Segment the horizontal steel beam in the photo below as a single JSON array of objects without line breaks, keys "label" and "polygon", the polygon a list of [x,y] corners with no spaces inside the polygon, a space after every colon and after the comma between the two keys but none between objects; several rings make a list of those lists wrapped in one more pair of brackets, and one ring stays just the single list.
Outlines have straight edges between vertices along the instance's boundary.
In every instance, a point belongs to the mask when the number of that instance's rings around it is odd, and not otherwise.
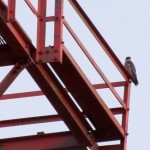
[{"label": "horizontal steel beam", "polygon": [[1,129],[3,127],[9,127],[22,125],[26,125],[40,123],[46,123],[51,122],[62,121],[61,117],[58,115],[51,115],[47,116],[42,116],[34,117],[26,118],[22,118],[10,120],[4,120],[0,121],[0,125]]},{"label": "horizontal steel beam", "polygon": [[[58,115],[49,115],[47,116],[41,116],[26,118],[21,118],[9,120],[4,120],[0,121],[0,127],[9,127],[23,125],[35,124],[40,123],[46,123],[51,122],[62,121],[62,118]],[[124,114],[126,112],[122,109],[124,108],[113,108],[111,109],[110,109],[113,114],[116,115],[120,114]],[[86,116],[85,117],[86,119]]]},{"label": "horizontal steel beam", "polygon": [[31,92],[16,93],[12,94],[7,94],[0,96],[0,100],[6,100],[13,99],[22,98],[36,96],[40,96],[44,95],[42,91],[33,91]]},{"label": "horizontal steel beam", "polygon": [[[41,96],[45,94],[41,91],[33,91],[31,92],[25,92],[21,93],[7,94],[0,96],[0,100],[7,100],[11,99],[22,98],[34,96]],[[93,87],[96,89],[101,89],[108,88],[108,85],[104,83],[102,84],[93,84]],[[121,87],[126,85],[126,81],[122,81],[124,82],[116,82],[110,83],[114,86],[112,87]],[[65,88],[65,89],[67,92],[69,91]]]},{"label": "horizontal steel beam", "polygon": [[120,145],[112,145],[108,146],[100,146],[98,150],[123,150],[122,146]]},{"label": "horizontal steel beam", "polygon": [[[122,81],[120,82],[111,82],[112,86],[115,87],[123,87],[128,83],[126,81]],[[107,84],[105,83],[101,84],[95,84],[93,85],[95,89],[100,89],[109,88]]]},{"label": "horizontal steel beam", "polygon": [[0,149],[3,150],[86,150],[86,148],[80,147],[80,146],[76,139],[69,133],[71,132],[64,132],[60,133],[55,133],[39,135],[24,137],[17,138],[3,139],[0,140]]}]

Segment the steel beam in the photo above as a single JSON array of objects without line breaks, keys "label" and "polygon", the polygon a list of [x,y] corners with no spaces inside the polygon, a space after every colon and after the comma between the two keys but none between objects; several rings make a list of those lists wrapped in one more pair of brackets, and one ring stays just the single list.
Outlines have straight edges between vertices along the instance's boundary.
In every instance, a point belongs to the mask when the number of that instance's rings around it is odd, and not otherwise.
[{"label": "steel beam", "polygon": [[56,19],[55,17],[54,28],[54,45],[55,53],[55,57],[54,59],[58,61],[62,62],[62,50],[63,38],[62,40],[63,36],[63,14],[64,0],[55,0],[55,15]]},{"label": "steel beam", "polygon": [[[121,140],[123,142],[121,143],[126,149],[126,135],[127,129],[128,111],[126,112],[119,108],[109,109],[98,94],[95,89],[95,88],[109,88],[108,84],[101,84],[94,87],[89,81],[80,69],[72,57],[68,52],[66,48],[63,48],[64,52],[63,59],[62,63],[59,62],[50,64],[66,86],[68,91],[71,93],[83,111],[82,114],[75,105],[72,100],[69,96],[66,91],[61,85],[50,69],[46,64],[33,64],[27,68],[28,71],[42,90],[42,93],[30,93],[15,95],[14,96],[24,96],[39,95],[44,93],[48,99],[53,105],[60,116],[69,128],[72,133],[80,144],[86,146],[91,146],[95,145],[95,140],[98,141]],[[9,45],[16,58],[20,58],[21,57],[26,58],[31,57],[29,58],[35,63],[35,56],[36,50],[28,37],[24,32],[17,21],[13,22],[7,23],[7,9],[3,2],[4,1],[0,1],[0,32],[6,41]],[[78,4],[76,0],[73,1],[69,0],[98,41],[102,46],[110,58],[119,70],[126,80],[125,83],[116,83],[112,84],[113,87],[122,85],[127,87],[125,91],[127,91],[124,97],[124,102],[128,105],[130,87],[128,86],[129,79],[123,66],[118,59],[111,49],[100,34],[82,9]],[[113,115],[114,114],[120,114],[120,113],[124,115],[123,122],[123,129],[119,124]],[[85,115],[92,123],[96,129],[95,131],[92,131],[85,119]],[[53,16],[50,18],[46,17],[45,21],[53,21]],[[115,147],[102,147],[106,150],[110,148],[113,150]],[[4,148],[3,144],[0,144],[0,149]],[[14,95],[9,95],[12,99]],[[72,76],[71,80],[68,76]],[[56,147],[53,149],[57,149]],[[51,49],[54,50],[54,48]]]},{"label": "steel beam", "polygon": [[15,63],[16,63],[18,58],[16,56],[12,51],[8,45],[6,44],[2,44],[4,45],[0,45],[0,66],[6,66],[15,65]]},{"label": "steel beam", "polygon": [[119,94],[117,92],[108,79],[102,71],[95,61],[89,53],[88,51],[84,46],[73,30],[67,22],[68,21],[64,20],[64,24],[72,36],[74,38],[76,42],[79,46],[83,52],[87,57],[91,63],[94,67],[97,72],[102,78],[108,86],[112,93],[123,107],[125,110],[126,108],[126,106]]},{"label": "steel beam", "polygon": [[45,43],[46,29],[46,12],[47,0],[38,0],[38,8],[37,23],[37,44],[36,57],[36,61],[40,63],[44,63],[47,62],[48,56],[49,55],[46,55]]},{"label": "steel beam", "polygon": [[8,0],[8,7],[7,20],[8,22],[12,22],[15,21],[15,10],[16,4],[16,0]]},{"label": "steel beam", "polygon": [[[47,116],[42,116],[34,117],[26,118],[22,118],[10,120],[4,120],[0,121],[0,127],[8,127],[13,126],[26,125],[33,124],[51,122],[62,121],[61,117],[58,115],[49,115]],[[123,114],[124,114],[124,110],[123,112],[122,108],[112,108],[114,109],[110,109],[114,115]]]},{"label": "steel beam", "polygon": [[122,114],[122,115],[127,111],[125,110],[121,107],[115,107],[117,108],[112,108],[110,109],[111,111],[114,115],[118,115]]},{"label": "steel beam", "polygon": [[10,71],[2,81],[1,80],[0,87],[0,96],[4,94],[4,93],[13,82],[21,72],[22,70],[28,66],[31,62],[27,60],[28,61],[22,62],[17,62],[16,64]]},{"label": "steel beam", "polygon": [[3,150],[85,150],[86,148],[81,147],[75,138],[69,133],[71,132],[63,132],[61,133],[55,133],[39,135],[24,137],[16,138],[4,139],[0,140],[0,149]]},{"label": "steel beam", "polygon": [[[55,16],[51,16],[47,17],[46,14],[46,10],[47,0],[38,0],[38,11],[36,11],[36,10],[30,1],[31,0],[25,0],[25,1],[31,10],[36,16],[38,21],[37,22],[37,43],[36,60],[37,62],[42,63],[53,62],[58,61],[62,62],[62,47],[63,41],[62,43],[63,25],[63,8],[64,0],[55,0]],[[54,46],[51,46],[45,47],[46,27],[46,23],[50,21],[54,21]]]},{"label": "steel beam", "polygon": [[45,95],[52,104],[56,110],[68,127],[79,142],[81,144],[85,146],[92,145],[93,143],[93,141],[90,134],[89,133],[89,127],[85,119],[81,113],[73,103],[69,96],[61,85],[57,80],[57,79],[50,70],[50,68],[45,64],[42,65],[32,65],[27,68],[28,71],[39,86]]},{"label": "steel beam", "polygon": [[30,1],[31,0],[24,0],[33,13],[37,16],[35,17],[38,17],[38,13],[36,9],[34,7]]},{"label": "steel beam", "polygon": [[53,115],[49,116],[42,116],[34,117],[26,118],[22,118],[10,120],[4,120],[0,121],[0,125],[1,129],[3,127],[9,127],[23,125],[35,124],[40,123],[46,123],[51,122],[62,121],[61,117],[58,115]]},{"label": "steel beam", "polygon": [[[121,81],[123,82],[113,82],[111,83],[113,87],[123,87],[128,83],[125,81]],[[101,89],[108,88],[108,85],[105,83],[101,84],[95,84],[92,86],[96,89]]]},{"label": "steel beam", "polygon": [[[0,100],[7,100],[11,99],[22,98],[34,96],[41,96],[45,94],[41,91],[33,91],[31,92],[27,92],[19,93],[7,94],[0,96]],[[104,83],[105,84],[93,84],[93,87],[96,89],[101,89],[108,88],[108,85]],[[122,82],[115,82],[111,83],[114,87],[118,87],[126,85],[126,81]],[[65,87],[66,92],[68,92],[68,91]]]},{"label": "steel beam", "polygon": [[0,33],[3,37],[8,45],[10,46],[11,50],[15,53],[16,57],[21,58],[27,57],[26,58],[30,57],[30,58],[34,63],[35,61],[35,55],[32,54],[36,51],[35,50],[34,46],[33,46],[31,41],[27,34],[26,34],[20,25],[17,21],[16,19],[15,22],[11,22],[7,23],[7,7],[3,1],[0,1]]},{"label": "steel beam", "polygon": [[0,100],[6,100],[13,99],[22,98],[36,96],[40,96],[44,95],[42,91],[34,91],[32,92],[27,92],[21,93],[7,94],[0,96]]},{"label": "steel beam", "polygon": [[107,146],[102,146],[92,147],[91,150],[122,150],[122,146],[120,145],[109,145]]},{"label": "steel beam", "polygon": [[95,38],[102,47],[108,56],[112,61],[117,68],[125,79],[128,81],[129,79],[129,77],[124,67],[113,51],[103,37],[95,26],[87,15],[76,0],[69,0],[70,3],[81,18],[85,24],[91,32]]},{"label": "steel beam", "polygon": [[[66,87],[71,93],[83,111],[85,115],[89,118],[95,127],[95,128],[106,132],[104,135],[110,135],[115,132],[114,131],[118,134],[117,138],[122,137],[124,136],[124,132],[122,128],[109,109],[105,104],[94,88],[81,70],[72,57],[69,53],[65,47],[63,50],[64,51],[63,58],[63,63],[51,63],[51,65],[58,75],[65,85]],[[69,75],[72,78],[68,78]]]},{"label": "steel beam", "polygon": [[128,132],[127,134],[128,130],[128,126],[129,114],[129,108],[130,98],[131,84],[129,81],[128,83],[125,87],[124,92],[124,100],[127,106],[127,109],[123,116],[122,123],[122,125],[125,131],[126,135],[124,139],[122,140],[122,144],[124,149],[122,150],[127,150],[127,138]]}]

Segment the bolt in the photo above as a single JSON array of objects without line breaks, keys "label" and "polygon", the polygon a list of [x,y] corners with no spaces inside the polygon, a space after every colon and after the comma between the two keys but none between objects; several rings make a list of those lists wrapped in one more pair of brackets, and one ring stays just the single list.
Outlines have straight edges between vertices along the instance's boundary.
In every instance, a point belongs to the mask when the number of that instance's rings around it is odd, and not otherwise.
[{"label": "bolt", "polygon": [[39,15],[38,14],[38,19],[41,21],[43,21],[43,18]]},{"label": "bolt", "polygon": [[41,21],[43,21],[43,18],[38,19]]},{"label": "bolt", "polygon": [[54,51],[55,53],[59,51],[57,50],[56,48]]},{"label": "bolt", "polygon": [[15,74],[17,73],[17,72],[16,70],[11,73]]},{"label": "bolt", "polygon": [[42,60],[38,60],[38,63],[42,63]]},{"label": "bolt", "polygon": [[11,11],[10,9],[9,13],[13,13],[12,9]]},{"label": "bolt", "polygon": [[41,55],[44,53],[40,51],[39,50],[38,54]]},{"label": "bolt", "polygon": [[54,61],[57,61],[57,58],[55,56]]},{"label": "bolt", "polygon": [[64,41],[62,41],[61,44],[64,44]]},{"label": "bolt", "polygon": [[25,48],[28,49],[29,49],[29,45],[25,45]]},{"label": "bolt", "polygon": [[48,54],[49,52],[47,49],[46,53]]}]

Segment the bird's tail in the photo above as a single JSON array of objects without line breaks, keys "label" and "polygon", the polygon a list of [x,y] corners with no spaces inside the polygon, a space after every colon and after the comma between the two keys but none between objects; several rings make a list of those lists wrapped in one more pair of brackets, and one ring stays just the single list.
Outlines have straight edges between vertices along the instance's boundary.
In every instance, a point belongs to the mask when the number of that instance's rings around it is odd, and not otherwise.
[{"label": "bird's tail", "polygon": [[133,80],[132,78],[132,80],[136,87],[139,83],[138,81],[136,76]]}]

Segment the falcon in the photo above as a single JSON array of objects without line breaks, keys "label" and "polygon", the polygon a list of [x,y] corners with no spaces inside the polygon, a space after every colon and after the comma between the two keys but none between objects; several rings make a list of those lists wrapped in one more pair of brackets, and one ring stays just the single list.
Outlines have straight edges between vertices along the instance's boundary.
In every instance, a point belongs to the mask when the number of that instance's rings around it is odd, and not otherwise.
[{"label": "falcon", "polygon": [[124,66],[130,77],[133,83],[137,86],[139,84],[138,81],[136,73],[136,70],[134,65],[132,61],[131,62],[131,57],[126,57]]}]

